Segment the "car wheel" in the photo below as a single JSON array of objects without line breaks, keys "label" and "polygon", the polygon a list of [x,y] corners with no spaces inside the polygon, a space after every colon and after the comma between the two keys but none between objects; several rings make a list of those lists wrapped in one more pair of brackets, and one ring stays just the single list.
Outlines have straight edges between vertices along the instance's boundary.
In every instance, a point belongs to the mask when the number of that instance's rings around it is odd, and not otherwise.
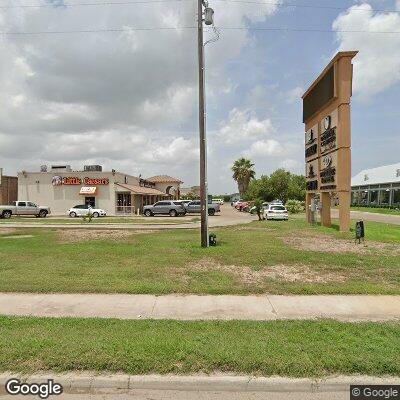
[{"label": "car wheel", "polygon": [[6,219],[7,219],[11,218],[12,214],[12,212],[10,211],[5,211],[2,213],[2,217]]},{"label": "car wheel", "polygon": [[144,213],[144,214],[146,217],[150,217],[152,214],[150,210],[146,210]]},{"label": "car wheel", "polygon": [[215,210],[214,209],[210,209],[209,211],[208,209],[208,215],[212,216],[215,215]]},{"label": "car wheel", "polygon": [[47,211],[45,210],[40,210],[39,214],[37,215],[41,218],[45,218],[47,215]]},{"label": "car wheel", "polygon": [[98,212],[94,212],[92,215],[93,218],[98,218],[99,217],[99,213]]},{"label": "car wheel", "polygon": [[172,217],[176,217],[178,214],[176,210],[170,210],[169,215]]},{"label": "car wheel", "polygon": [[69,215],[71,218],[74,218],[78,215],[74,212],[70,212]]}]

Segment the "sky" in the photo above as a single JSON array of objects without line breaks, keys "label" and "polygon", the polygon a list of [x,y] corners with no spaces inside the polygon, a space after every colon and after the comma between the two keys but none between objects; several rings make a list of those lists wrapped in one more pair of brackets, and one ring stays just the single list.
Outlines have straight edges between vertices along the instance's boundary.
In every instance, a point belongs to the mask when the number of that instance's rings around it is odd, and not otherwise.
[{"label": "sky", "polygon": [[[0,0],[0,164],[4,174],[11,175],[23,170],[38,171],[41,165],[69,164],[76,170],[88,164],[101,164],[104,170],[114,169],[137,176],[167,174],[180,178],[186,187],[199,183],[197,41],[196,22],[197,2],[193,0],[28,0]],[[338,50],[359,50],[354,62],[352,110],[352,176],[364,169],[400,161],[400,129],[397,121],[400,115],[400,0],[353,1],[349,0],[210,0],[220,38],[205,46],[209,191],[216,194],[231,193],[237,191],[230,168],[236,159],[243,156],[252,160],[258,177],[281,167],[295,173],[304,173],[304,131],[301,96]],[[205,34],[207,40],[215,35],[208,27]]]}]

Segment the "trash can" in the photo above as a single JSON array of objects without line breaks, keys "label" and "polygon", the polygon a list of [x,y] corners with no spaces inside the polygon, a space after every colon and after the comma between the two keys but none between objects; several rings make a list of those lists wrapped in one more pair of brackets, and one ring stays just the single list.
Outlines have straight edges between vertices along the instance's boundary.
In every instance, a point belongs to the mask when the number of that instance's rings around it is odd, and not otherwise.
[{"label": "trash can", "polygon": [[217,244],[217,239],[216,234],[212,233],[210,233],[209,236],[209,245],[212,246],[216,246]]}]

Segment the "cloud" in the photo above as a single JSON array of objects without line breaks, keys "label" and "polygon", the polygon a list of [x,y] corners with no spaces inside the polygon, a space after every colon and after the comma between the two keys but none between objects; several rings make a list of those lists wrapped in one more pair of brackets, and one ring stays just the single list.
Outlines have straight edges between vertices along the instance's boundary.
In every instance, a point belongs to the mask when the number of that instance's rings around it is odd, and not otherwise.
[{"label": "cloud", "polygon": [[300,173],[304,174],[304,164],[297,160],[288,158],[288,159],[283,160],[279,165],[279,167],[283,168],[286,170],[296,173]]},{"label": "cloud", "polygon": [[[37,170],[42,163],[69,162],[79,167],[90,162],[103,164],[105,168],[119,168],[129,173],[140,171],[144,176],[174,170],[186,180],[197,181],[197,164],[198,154],[197,131],[197,52],[196,29],[182,29],[178,27],[196,27],[196,4],[192,2],[156,3],[129,5],[67,7],[62,0],[49,1],[43,0],[39,4],[53,3],[54,7],[31,7],[10,9],[0,15],[0,30],[18,32],[92,30],[92,33],[4,36],[0,48],[0,85],[2,89],[0,100],[0,163],[10,173],[25,169]],[[226,73],[226,67],[253,39],[248,30],[226,30],[217,43],[207,46],[207,91],[216,95],[233,93],[238,86]],[[265,5],[261,9],[249,4],[236,4],[233,8],[219,2],[214,6],[216,25],[245,27],[250,23],[263,21],[275,13],[279,7],[275,4]],[[254,116],[244,122],[244,128],[257,132],[271,129],[269,121],[260,121]],[[169,30],[133,30],[148,27],[176,27]],[[94,32],[98,29],[121,29],[125,32]]]},{"label": "cloud", "polygon": [[[367,100],[375,95],[384,91],[388,88],[399,83],[400,79],[400,35],[392,34],[378,34],[337,32],[336,36],[339,43],[339,50],[359,50],[359,53],[354,60],[354,93]],[[374,13],[370,4],[364,3],[349,8],[346,12],[338,16],[333,23],[333,29],[337,31],[349,30],[362,31],[398,31],[400,24],[400,13]],[[361,12],[357,10],[361,8],[368,11]]]},{"label": "cloud", "polygon": [[265,136],[272,134],[275,130],[270,119],[259,120],[255,115],[255,114],[248,109],[240,110],[234,107],[230,112],[227,120],[221,123],[220,129],[217,136],[225,143],[229,144],[254,139],[258,137]]},{"label": "cloud", "polygon": [[301,101],[301,96],[303,95],[304,91],[305,90],[301,87],[295,87],[287,92],[286,95],[286,102],[290,104]]},{"label": "cloud", "polygon": [[253,143],[247,151],[246,149],[243,153],[244,156],[250,158],[255,157],[255,158],[259,157],[276,156],[280,156],[284,154],[284,150],[281,144],[277,140],[273,139],[269,139],[265,140],[260,140]]}]

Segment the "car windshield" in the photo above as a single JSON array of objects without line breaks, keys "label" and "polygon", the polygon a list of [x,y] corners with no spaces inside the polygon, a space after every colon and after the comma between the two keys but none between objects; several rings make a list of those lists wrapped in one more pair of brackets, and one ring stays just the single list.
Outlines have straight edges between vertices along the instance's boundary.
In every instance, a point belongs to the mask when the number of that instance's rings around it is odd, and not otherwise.
[{"label": "car windshield", "polygon": [[271,210],[280,211],[284,211],[286,210],[285,207],[281,206],[274,206],[270,207]]}]

